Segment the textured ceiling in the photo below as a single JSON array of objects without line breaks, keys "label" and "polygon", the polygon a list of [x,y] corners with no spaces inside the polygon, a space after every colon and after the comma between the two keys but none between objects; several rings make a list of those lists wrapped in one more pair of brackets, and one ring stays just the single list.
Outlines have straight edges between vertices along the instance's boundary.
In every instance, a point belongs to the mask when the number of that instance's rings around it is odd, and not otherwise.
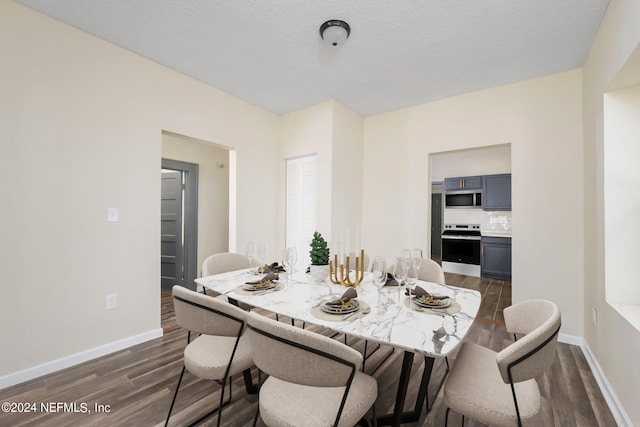
[{"label": "textured ceiling", "polygon": [[[330,0],[320,1],[284,0],[16,0],[21,3],[275,113],[286,113],[333,98],[362,115],[371,115],[468,92],[572,69],[583,64],[609,0]],[[319,35],[319,26],[328,19],[343,19],[351,25],[351,36],[342,47],[334,48],[324,45]]]}]

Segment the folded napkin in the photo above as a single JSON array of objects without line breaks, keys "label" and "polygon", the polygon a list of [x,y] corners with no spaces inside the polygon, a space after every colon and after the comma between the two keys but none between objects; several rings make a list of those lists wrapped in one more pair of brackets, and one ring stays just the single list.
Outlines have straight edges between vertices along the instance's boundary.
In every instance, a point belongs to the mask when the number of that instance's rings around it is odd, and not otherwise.
[{"label": "folded napkin", "polygon": [[284,266],[279,265],[278,262],[273,262],[272,264],[268,265],[266,265],[262,267],[263,273],[277,273],[284,272],[286,271],[284,267]]},{"label": "folded napkin", "polygon": [[330,301],[325,304],[328,306],[342,306],[347,303],[351,301],[353,299],[357,298],[357,293],[355,289],[353,288],[349,288],[340,298]]},{"label": "folded napkin", "polygon": [[387,273],[387,280],[385,284],[385,286],[398,286],[398,283],[391,273]]},{"label": "folded napkin", "polygon": [[448,296],[444,295],[437,295],[431,294],[419,286],[414,286],[416,287],[412,290],[408,289],[405,290],[405,295],[410,295],[410,293],[413,295],[420,297],[424,296],[426,297],[430,297],[435,300],[440,300],[449,298]]},{"label": "folded napkin", "polygon": [[271,272],[266,274],[263,278],[259,279],[260,280],[246,282],[246,284],[257,285],[261,285],[273,283],[275,281],[279,279],[279,275]]}]

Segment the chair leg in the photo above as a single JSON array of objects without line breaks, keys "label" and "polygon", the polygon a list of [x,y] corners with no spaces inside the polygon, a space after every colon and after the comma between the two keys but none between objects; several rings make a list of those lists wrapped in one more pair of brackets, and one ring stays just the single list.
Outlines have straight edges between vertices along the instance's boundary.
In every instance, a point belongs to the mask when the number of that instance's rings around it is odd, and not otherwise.
[{"label": "chair leg", "polygon": [[[226,378],[222,386],[220,400],[218,408],[218,416],[217,427],[220,427],[222,410],[224,405],[224,394],[226,382]],[[229,380],[229,399],[227,403],[231,401],[232,397],[232,378],[230,375]]]},{"label": "chair leg", "polygon": [[165,423],[165,427],[167,427],[169,419],[171,415],[177,396],[179,388],[185,372],[186,367],[183,364],[183,366],[179,379],[170,407]]},{"label": "chair leg", "polygon": [[[232,379],[233,378],[229,377],[230,385],[229,389],[230,391],[229,399],[226,401],[224,401],[224,387],[222,388],[221,393],[221,403],[218,407],[207,413],[203,415],[195,421],[189,424],[189,427],[192,427],[197,425],[217,412],[218,412],[218,426],[219,426],[221,416],[222,408],[226,406],[231,402],[232,398]],[[226,379],[223,383],[226,384]]]},{"label": "chair leg", "polygon": [[259,416],[259,404],[258,402],[258,407],[256,411],[256,414],[255,414],[252,426],[255,427],[257,423],[257,420]]}]

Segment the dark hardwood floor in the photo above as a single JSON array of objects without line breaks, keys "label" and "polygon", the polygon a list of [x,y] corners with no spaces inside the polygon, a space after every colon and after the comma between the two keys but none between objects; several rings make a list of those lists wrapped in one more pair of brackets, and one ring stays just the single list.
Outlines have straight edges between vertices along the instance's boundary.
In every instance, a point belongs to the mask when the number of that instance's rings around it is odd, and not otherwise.
[{"label": "dark hardwood floor", "polygon": [[[182,365],[182,352],[186,343],[186,332],[175,325],[172,301],[165,293],[162,300],[162,325],[166,334],[161,338],[0,391],[0,402],[36,402],[37,412],[18,414],[0,413],[0,426],[148,426],[163,425]],[[559,343],[557,358],[550,372],[538,381],[544,398],[545,425],[562,427],[581,426],[616,426],[614,420],[579,347]],[[483,296],[478,318],[466,339],[496,350],[503,348],[512,341],[504,327],[502,309],[511,304],[511,283],[507,282],[447,274],[447,284],[479,290]],[[170,425],[177,426],[187,424],[214,407],[219,398],[220,387],[217,383],[197,379],[187,372],[180,390]],[[384,357],[393,349],[383,346],[366,362],[366,373],[378,368],[373,374],[379,385],[379,396],[376,402],[377,415],[392,411],[402,359],[402,351],[395,351],[383,362]],[[228,426],[250,426],[257,406],[257,395],[247,395],[242,378],[238,377],[233,380],[233,401],[223,412],[223,425]],[[407,424],[413,426],[443,426],[445,410],[439,396],[435,396],[436,386],[444,378],[446,365],[443,360],[437,360],[434,367],[428,397],[433,406],[429,412],[424,410],[418,422]],[[91,413],[65,412],[62,407],[58,413],[44,413],[39,409],[42,402],[76,403],[81,412],[83,402]],[[415,357],[412,371],[415,379],[410,383],[406,409],[415,402],[419,380],[423,367],[423,358]],[[451,412],[449,419],[450,425],[461,426],[461,416]],[[365,343],[361,340],[348,339],[349,344],[362,351]],[[215,415],[200,425],[206,426],[215,425]],[[481,425],[470,420],[465,420],[466,427]],[[95,404],[105,405],[102,412],[96,412]],[[449,361],[455,363],[453,354]],[[312,328],[325,334],[320,328]]]}]

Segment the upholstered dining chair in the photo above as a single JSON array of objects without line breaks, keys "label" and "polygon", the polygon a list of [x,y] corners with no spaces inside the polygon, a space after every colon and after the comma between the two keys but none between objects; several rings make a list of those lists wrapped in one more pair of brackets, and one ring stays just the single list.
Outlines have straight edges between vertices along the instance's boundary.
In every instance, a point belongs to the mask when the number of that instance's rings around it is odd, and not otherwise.
[{"label": "upholstered dining chair", "polygon": [[[259,263],[255,260],[251,259],[244,254],[228,252],[224,252],[211,255],[204,260],[202,267],[202,277],[253,267],[258,267]],[[248,311],[251,307],[245,304],[234,302],[234,304]],[[217,298],[227,301],[230,300],[224,295],[218,295]],[[206,288],[203,288],[203,293],[207,295]]]},{"label": "upholstered dining chair", "polygon": [[440,284],[445,286],[445,276],[442,267],[435,261],[431,259],[424,259],[423,257],[420,267],[418,271],[418,279],[421,280]]},{"label": "upholstered dining chair", "polygon": [[546,300],[530,300],[515,304],[503,310],[507,331],[514,334],[514,339],[520,334],[524,335],[498,353],[470,342],[463,342],[444,386],[444,402],[447,407],[445,425],[448,420],[449,408],[453,410],[465,416],[489,425],[498,426],[529,425],[533,426],[544,425],[541,421],[542,398],[535,378],[546,372],[555,361],[557,340],[561,322],[561,314],[556,304]]},{"label": "upholstered dining chair", "polygon": [[202,266],[202,276],[204,277],[216,274],[253,267],[257,267],[260,264],[255,260],[251,260],[245,255],[239,253],[226,252],[214,254],[205,259]]},{"label": "upholstered dining chair", "polygon": [[[184,363],[166,420],[165,427],[168,423],[186,369],[197,377],[211,380],[215,380],[222,385],[219,406],[203,416],[192,424],[196,424],[218,411],[218,418],[217,425],[220,425],[222,408],[230,402],[232,397],[231,385],[232,381],[231,377],[252,367],[253,361],[249,343],[245,335],[246,317],[245,311],[226,302],[177,285],[172,288],[176,320],[179,325],[188,330],[187,345],[184,351]],[[225,385],[229,379],[229,399],[224,403]],[[191,333],[200,334],[197,338],[191,341]]]},{"label": "upholstered dining chair", "polygon": [[[371,265],[370,258],[369,254],[365,252],[363,263],[364,261],[363,270],[366,272],[370,271]],[[350,267],[351,269],[355,269],[355,260],[356,256],[360,257],[360,254],[356,254],[356,252],[354,251],[349,253],[350,261]]]},{"label": "upholstered dining chair", "polygon": [[[377,384],[376,379],[360,371],[363,359],[359,352],[337,341],[313,332],[270,319],[250,311],[247,315],[248,328],[247,335],[250,339],[254,360],[259,369],[269,375],[260,388],[258,412],[254,421],[254,427],[259,415],[266,426],[352,426],[365,416],[377,398]],[[375,422],[375,410],[373,410],[374,426]]]}]

